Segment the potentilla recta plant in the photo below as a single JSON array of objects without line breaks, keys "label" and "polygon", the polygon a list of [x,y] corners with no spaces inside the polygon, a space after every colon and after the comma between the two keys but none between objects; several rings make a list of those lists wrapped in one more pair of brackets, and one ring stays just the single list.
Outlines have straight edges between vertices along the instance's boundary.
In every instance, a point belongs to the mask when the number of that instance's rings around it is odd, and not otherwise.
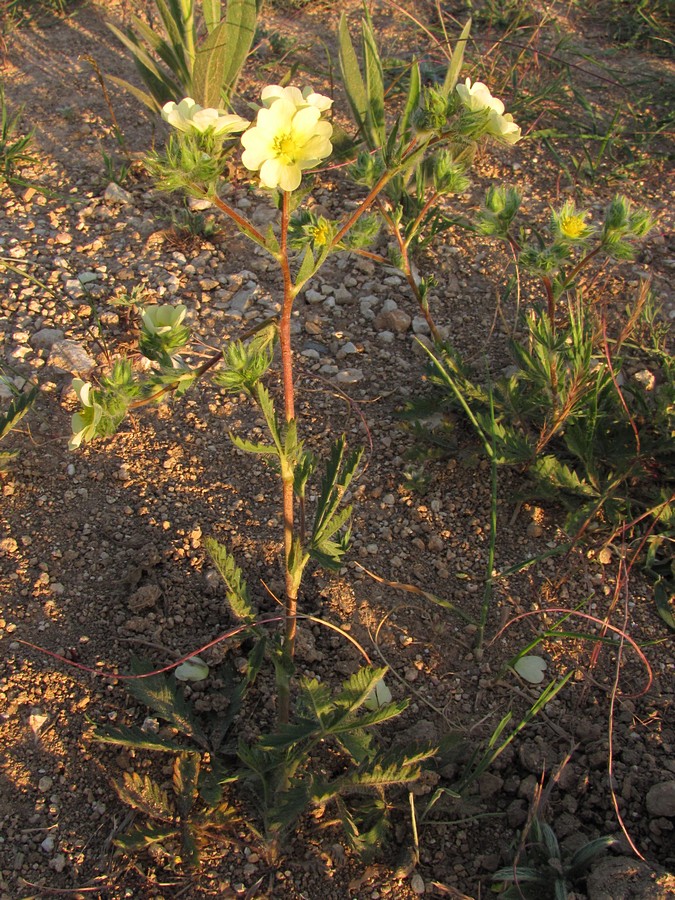
[{"label": "potentilla recta plant", "polygon": [[[382,794],[386,785],[414,780],[434,748],[378,750],[366,729],[401,713],[407,701],[393,702],[383,682],[384,670],[366,666],[349,679],[335,697],[318,681],[300,681],[294,700],[293,671],[301,582],[310,560],[328,569],[339,569],[349,546],[351,509],[343,500],[359,468],[361,451],[348,449],[343,435],[336,439],[326,457],[312,517],[307,509],[308,485],[319,468],[319,460],[304,448],[296,412],[291,320],[295,300],[333,252],[366,252],[377,236],[380,196],[397,179],[408,179],[430,160],[438,185],[459,177],[467,165],[466,148],[491,130],[509,143],[516,139],[516,126],[484,86],[462,86],[481,108],[467,114],[461,91],[455,89],[462,54],[455,54],[442,91],[411,85],[403,127],[399,118],[387,136],[384,119],[377,125],[387,153],[359,156],[351,174],[367,186],[360,203],[341,218],[330,219],[302,206],[313,171],[328,164],[332,151],[331,98],[306,87],[270,85],[263,89],[254,122],[180,97],[166,103],[161,114],[173,129],[164,151],[147,159],[159,188],[208,199],[279,266],[283,287],[278,320],[252,329],[196,366],[190,366],[185,305],[147,307],[142,317],[139,350],[152,364],[141,371],[127,359],[120,359],[100,384],[73,383],[82,407],[73,417],[72,448],[115,432],[128,410],[184,393],[206,376],[235,397],[244,393],[260,410],[267,427],[267,440],[255,442],[231,434],[234,446],[272,461],[279,475],[283,528],[282,560],[285,582],[283,633],[278,641],[264,637],[258,609],[231,554],[212,538],[206,546],[225,582],[230,609],[256,639],[256,652],[272,658],[276,674],[278,713],[276,730],[251,746],[239,745],[237,752],[246,782],[255,786],[264,811],[266,833],[277,841],[303,808],[334,803],[353,844],[361,849],[376,841],[387,809]],[[257,186],[267,190],[278,211],[277,224],[263,231],[222,196],[221,188],[241,144],[241,163]],[[331,737],[350,763],[339,778],[328,781],[309,771],[313,747]],[[281,408],[264,382],[273,374],[276,345],[280,362]],[[364,810],[361,796],[366,787],[381,798]],[[253,679],[261,661],[256,655],[242,693]],[[343,798],[351,792],[360,795],[354,807]],[[200,660],[189,671],[205,672]]]}]

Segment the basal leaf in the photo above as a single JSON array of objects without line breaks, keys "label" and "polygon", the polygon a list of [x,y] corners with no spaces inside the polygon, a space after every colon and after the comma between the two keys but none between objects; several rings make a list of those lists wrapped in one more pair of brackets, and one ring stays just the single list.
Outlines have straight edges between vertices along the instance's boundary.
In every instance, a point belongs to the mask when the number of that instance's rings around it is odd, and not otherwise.
[{"label": "basal leaf", "polygon": [[371,146],[382,147],[386,140],[384,94],[384,80],[381,60],[377,46],[370,17],[366,9],[365,17],[362,21],[362,29],[367,102],[366,113],[366,122],[370,137]]},{"label": "basal leaf", "polygon": [[343,683],[342,689],[334,700],[335,706],[353,711],[359,708],[366,700],[368,696],[375,688],[377,684],[386,674],[387,668],[376,668],[364,666]]},{"label": "basal leaf", "polygon": [[175,757],[173,771],[173,788],[178,809],[182,818],[186,818],[193,806],[198,792],[198,783],[200,768],[200,756],[196,753],[184,752]]},{"label": "basal leaf", "polygon": [[[208,741],[206,736],[181,692],[177,689],[174,677],[160,674],[148,677],[136,678],[128,681],[129,690],[135,698],[153,710],[160,717],[197,742],[201,747],[208,749]],[[137,675],[142,675],[153,669],[147,664],[135,658],[132,662],[132,672]]]},{"label": "basal leaf", "polygon": [[175,837],[178,833],[178,829],[159,825],[143,824],[135,824],[125,833],[117,836],[112,843],[128,854],[137,853],[156,843],[160,843]]},{"label": "basal leaf", "polygon": [[186,749],[178,742],[144,731],[136,725],[129,726],[120,725],[116,726],[106,726],[94,729],[93,738],[100,742],[139,749],[152,750],[163,752],[171,752],[182,751]]},{"label": "basal leaf", "polygon": [[371,149],[377,149],[371,145],[366,123],[368,107],[367,93],[354,47],[349,31],[346,15],[342,13],[339,25],[339,62],[344,86],[354,119],[361,135],[368,143]]},{"label": "basal leaf", "polygon": [[220,22],[222,13],[221,8],[221,0],[202,0],[202,12],[207,31],[210,33]]},{"label": "basal leaf", "polygon": [[236,86],[238,78],[252,45],[255,33],[258,13],[256,0],[229,0],[226,13],[227,33],[224,51],[225,55],[225,67],[223,75],[223,89],[228,99]]},{"label": "basal leaf", "polygon": [[170,823],[175,820],[176,811],[167,793],[151,777],[133,772],[125,772],[121,781],[114,782],[114,787],[121,800],[150,818]]},{"label": "basal leaf", "polygon": [[214,539],[209,537],[205,539],[204,545],[226,586],[228,602],[234,614],[237,618],[247,622],[252,622],[256,617],[257,613],[251,601],[246,581],[241,570],[237,565],[233,555],[229,553],[225,547]]}]

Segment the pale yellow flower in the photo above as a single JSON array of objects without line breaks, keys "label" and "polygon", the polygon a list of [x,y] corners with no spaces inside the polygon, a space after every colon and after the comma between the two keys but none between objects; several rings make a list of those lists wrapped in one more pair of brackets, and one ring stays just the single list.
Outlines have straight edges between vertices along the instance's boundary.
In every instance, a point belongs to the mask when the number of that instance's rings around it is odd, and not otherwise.
[{"label": "pale yellow flower", "polygon": [[203,134],[208,131],[216,136],[223,136],[233,133],[240,132],[247,128],[250,123],[245,119],[237,115],[225,113],[218,109],[201,107],[193,98],[183,98],[178,104],[172,101],[165,104],[162,109],[162,118],[178,130],[183,132],[196,131]]},{"label": "pale yellow flower", "polygon": [[77,449],[83,441],[91,441],[96,435],[96,428],[101,418],[103,411],[101,406],[95,402],[92,396],[93,388],[91,384],[77,378],[72,381],[72,387],[82,405],[82,409],[73,415],[71,420],[72,436],[69,442],[69,449]]},{"label": "pale yellow flower", "polygon": [[174,305],[152,305],[145,308],[142,314],[142,322],[143,326],[148,333],[157,335],[166,334],[181,324],[187,312],[187,307],[183,304],[172,306]]},{"label": "pale yellow flower", "polygon": [[331,108],[333,100],[327,96],[314,92],[311,87],[306,87],[301,91],[296,87],[293,86],[283,87],[279,85],[269,85],[264,88],[261,93],[261,98],[264,106],[269,108],[275,100],[283,98],[294,104],[298,109],[308,106],[314,106],[322,112],[326,112]]},{"label": "pale yellow flower", "polygon": [[269,102],[270,106],[259,109],[255,125],[243,134],[241,139],[244,150],[241,161],[250,170],[260,172],[260,185],[270,188],[278,187],[285,191],[293,191],[300,185],[303,171],[314,167],[332,152],[332,125],[321,118],[323,100],[309,103],[309,97],[322,97],[309,92],[306,97],[297,89],[281,88],[273,84],[269,93],[263,92],[263,102]]},{"label": "pale yellow flower", "polygon": [[522,134],[521,129],[514,121],[512,116],[509,114],[500,115],[493,111],[489,117],[487,125],[487,133],[494,137],[500,142],[510,144],[514,144],[520,139]]},{"label": "pale yellow flower", "polygon": [[481,82],[477,82],[472,85],[470,78],[466,78],[465,84],[457,84],[456,89],[464,106],[470,111],[475,112],[485,109],[490,109],[499,115],[503,114],[505,108],[503,102],[497,98],[492,96],[491,93],[485,84]]},{"label": "pale yellow flower", "polygon": [[468,77],[464,84],[457,84],[456,89],[464,106],[471,112],[478,112],[489,109],[489,114],[485,131],[500,142],[514,145],[521,137],[521,129],[513,120],[512,116],[504,112],[504,104],[499,98],[493,97],[487,86],[481,82],[472,83]]}]

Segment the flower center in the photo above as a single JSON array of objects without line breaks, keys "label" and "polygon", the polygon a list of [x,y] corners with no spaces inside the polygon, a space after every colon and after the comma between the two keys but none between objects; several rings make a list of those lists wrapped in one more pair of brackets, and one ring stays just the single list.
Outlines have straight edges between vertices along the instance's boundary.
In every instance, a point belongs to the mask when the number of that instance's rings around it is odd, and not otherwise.
[{"label": "flower center", "polygon": [[291,132],[285,134],[279,135],[274,139],[274,148],[275,154],[282,164],[289,165],[295,163],[295,153],[297,149]]},{"label": "flower center", "polygon": [[576,238],[582,235],[585,227],[583,217],[578,215],[574,216],[566,216],[561,219],[561,229],[564,235],[570,238]]}]

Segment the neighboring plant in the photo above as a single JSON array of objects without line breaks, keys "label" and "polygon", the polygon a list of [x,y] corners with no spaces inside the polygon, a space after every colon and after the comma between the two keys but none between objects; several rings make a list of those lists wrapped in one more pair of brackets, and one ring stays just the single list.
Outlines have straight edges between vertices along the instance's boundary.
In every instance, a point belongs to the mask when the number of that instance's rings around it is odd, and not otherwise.
[{"label": "neighboring plant", "polygon": [[177,213],[171,215],[171,222],[170,227],[166,234],[166,238],[173,247],[180,248],[188,248],[199,245],[204,241],[211,241],[217,238],[221,232],[221,228],[217,219],[214,215],[194,210],[187,205]]},{"label": "neighboring plant", "polygon": [[[455,91],[471,26],[470,20],[463,28],[440,84],[423,89],[420,65],[415,61],[409,66],[402,110],[389,127],[385,115],[385,98],[388,90],[371,20],[368,14],[362,21],[361,64],[351,38],[346,17],[343,13],[339,29],[339,61],[343,82],[360,141],[365,147],[351,173],[357,182],[371,187],[383,171],[396,162],[401,146],[418,143],[427,149],[423,160],[415,158],[388,183],[376,203],[377,213],[393,240],[386,258],[364,248],[361,253],[385,265],[393,265],[402,271],[435,340],[441,338],[429,309],[430,292],[435,283],[433,275],[419,275],[416,257],[423,247],[458,221],[444,213],[441,204],[443,198],[464,192],[469,184],[467,175],[479,141],[488,132],[494,135],[507,120],[503,115],[504,106],[482,85],[473,85],[473,99],[470,82]],[[440,142],[432,136],[443,132],[449,121],[453,125]],[[486,89],[480,100],[475,93],[476,88]],[[402,89],[406,82],[400,75],[397,86]]]},{"label": "neighboring plant", "polygon": [[[33,404],[38,394],[39,390],[37,386],[32,386],[28,391],[20,392],[7,380],[3,378],[4,385],[11,385],[14,396],[5,413],[0,412],[0,441],[4,440],[6,436],[28,412]],[[0,472],[6,472],[10,464],[19,454],[19,450],[0,450]]]},{"label": "neighboring plant", "polygon": [[[653,300],[644,284],[634,303],[627,308],[624,320],[612,327],[602,297],[591,303],[579,286],[580,274],[596,259],[630,260],[635,242],[646,234],[652,224],[646,212],[633,209],[626,199],[617,196],[605,210],[604,221],[598,228],[587,221],[587,214],[569,202],[553,214],[549,240],[536,232],[536,242],[526,243],[513,232],[521,195],[512,189],[490,189],[479,223],[483,233],[507,241],[522,268],[541,281],[546,301],[527,310],[520,332],[510,342],[513,365],[507,374],[481,381],[449,345],[439,346],[433,358],[432,381],[441,389],[440,407],[464,410],[489,455],[497,464],[517,467],[531,478],[530,494],[565,504],[569,512],[565,527],[573,534],[600,527],[640,546],[645,541],[649,566],[669,568],[675,536],[675,452],[672,439],[675,429],[675,387],[672,357],[668,354],[663,335],[656,332],[652,346],[641,346],[645,322],[654,322]],[[628,378],[621,372],[628,362],[640,371]],[[435,439],[437,444],[444,420],[440,416]]]},{"label": "neighboring plant", "polygon": [[589,5],[587,12],[594,17],[602,17],[612,39],[618,42],[645,47],[667,56],[672,56],[675,49],[675,34],[672,5],[669,0],[600,0]]},{"label": "neighboring plant", "polygon": [[0,184],[20,185],[24,183],[18,175],[18,170],[24,165],[28,165],[36,161],[29,151],[34,135],[34,130],[20,136],[17,135],[22,111],[18,111],[14,116],[10,116],[5,99],[4,86],[0,85]]},{"label": "neighboring plant", "polygon": [[506,900],[566,900],[580,880],[585,877],[593,863],[608,849],[620,843],[614,838],[607,835],[588,842],[568,858],[563,855],[554,831],[547,823],[536,816],[532,821],[521,842],[523,849],[514,862],[513,866],[500,869],[491,877],[496,886],[492,889]]},{"label": "neighboring plant", "polygon": [[221,0],[154,0],[165,34],[158,34],[138,16],[132,16],[133,26],[126,34],[109,22],[109,28],[130,51],[147,91],[143,91],[121,78],[108,76],[116,83],[128,90],[155,114],[167,103],[181,97],[192,98],[203,107],[216,109],[223,105],[229,108],[242,69],[252,45],[261,0],[227,0],[223,16]]}]

